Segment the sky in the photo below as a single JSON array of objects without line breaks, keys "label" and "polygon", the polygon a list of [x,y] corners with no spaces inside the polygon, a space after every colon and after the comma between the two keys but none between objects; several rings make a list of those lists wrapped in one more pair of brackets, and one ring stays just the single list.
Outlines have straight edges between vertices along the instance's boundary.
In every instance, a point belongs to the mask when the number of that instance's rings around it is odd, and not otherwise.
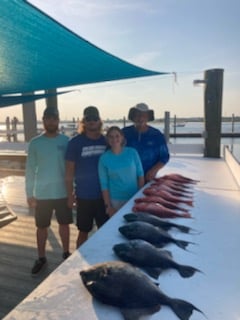
[{"label": "sky", "polygon": [[[204,87],[192,85],[195,79],[204,79],[204,71],[215,68],[224,69],[224,77],[222,111],[223,116],[240,115],[240,21],[239,17],[240,7],[239,0],[110,0],[30,0],[28,1],[80,36],[104,50],[138,66],[157,71],[170,72],[170,75],[158,76],[71,87],[72,92],[58,97],[58,106],[62,120],[70,120],[74,117],[82,117],[83,109],[90,104],[99,107],[102,119],[120,119],[127,115],[129,108],[140,102],[145,102],[154,110],[156,118],[163,118],[166,111],[170,112],[170,116],[185,117],[202,117],[204,113]],[[1,108],[0,121],[4,121],[7,116],[16,116],[22,121],[22,106]],[[37,117],[40,121],[46,101],[42,100],[36,103]]]}]

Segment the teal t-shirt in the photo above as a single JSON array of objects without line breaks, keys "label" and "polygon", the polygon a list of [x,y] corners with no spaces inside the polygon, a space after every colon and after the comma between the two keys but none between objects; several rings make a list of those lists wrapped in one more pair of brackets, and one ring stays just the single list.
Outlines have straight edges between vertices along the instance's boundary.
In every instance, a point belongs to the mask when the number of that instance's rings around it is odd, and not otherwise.
[{"label": "teal t-shirt", "polygon": [[37,199],[43,200],[44,199],[58,199],[67,197],[65,182],[65,154],[69,138],[62,134],[58,134],[56,137],[50,138],[43,134],[32,139],[29,144],[27,161],[26,166],[26,193],[28,198],[33,196]]},{"label": "teal t-shirt", "polygon": [[138,154],[136,150],[132,148],[128,147],[124,147],[122,152],[119,154],[114,154],[111,150],[107,150],[106,152],[102,154],[100,158],[98,167],[101,189],[104,190],[109,190],[111,200],[122,200],[126,201],[130,199],[138,190],[138,177],[144,176],[142,165]]}]

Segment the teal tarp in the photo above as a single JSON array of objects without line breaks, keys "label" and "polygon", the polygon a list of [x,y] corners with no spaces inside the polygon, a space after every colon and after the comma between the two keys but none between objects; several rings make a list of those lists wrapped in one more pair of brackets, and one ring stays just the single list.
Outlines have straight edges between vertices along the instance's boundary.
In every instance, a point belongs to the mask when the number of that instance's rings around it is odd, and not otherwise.
[{"label": "teal tarp", "polygon": [[0,108],[11,106],[13,105],[26,103],[37,100],[55,96],[67,93],[72,91],[63,91],[61,92],[52,93],[34,94],[16,95],[0,96]]},{"label": "teal tarp", "polygon": [[64,87],[76,85],[123,79],[157,75],[165,73],[148,70],[141,68],[120,59],[98,48],[69,30],[27,2],[22,0],[0,0],[0,95],[14,93],[20,93]]}]

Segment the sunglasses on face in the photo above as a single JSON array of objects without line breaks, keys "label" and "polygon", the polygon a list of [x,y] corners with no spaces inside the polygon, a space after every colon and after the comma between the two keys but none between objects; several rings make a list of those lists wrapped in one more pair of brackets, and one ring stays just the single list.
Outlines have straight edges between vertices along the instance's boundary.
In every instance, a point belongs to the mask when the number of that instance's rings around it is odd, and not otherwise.
[{"label": "sunglasses on face", "polygon": [[60,119],[56,116],[53,115],[49,116],[45,116],[44,115],[43,120],[47,121],[54,120],[52,121],[57,121]]},{"label": "sunglasses on face", "polygon": [[99,117],[95,116],[88,116],[84,118],[86,119],[85,120],[86,122],[95,121],[95,122],[99,120]]}]

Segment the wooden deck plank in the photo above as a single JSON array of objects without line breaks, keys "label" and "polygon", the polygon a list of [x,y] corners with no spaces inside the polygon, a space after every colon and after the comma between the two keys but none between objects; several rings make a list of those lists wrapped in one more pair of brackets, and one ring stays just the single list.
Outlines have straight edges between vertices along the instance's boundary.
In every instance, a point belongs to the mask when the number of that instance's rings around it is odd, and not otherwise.
[{"label": "wooden deck plank", "polygon": [[[0,229],[0,318],[1,319],[6,315],[30,293],[54,270],[63,262],[62,255],[62,250],[60,238],[58,232],[58,224],[53,217],[49,231],[49,235],[46,248],[48,263],[48,267],[42,274],[35,278],[31,277],[31,269],[37,256],[36,241],[36,233],[34,217],[28,213],[28,209],[23,206],[25,197],[23,185],[20,185],[20,178],[23,184],[23,177],[7,177],[5,183],[1,180],[1,186],[4,186],[7,197],[8,203],[13,206],[18,218],[14,221]],[[72,253],[75,250],[77,234],[78,232],[76,226],[72,223],[71,228],[70,249]],[[0,200],[4,205],[5,199],[0,191]],[[22,206],[15,206],[20,203]]]}]

